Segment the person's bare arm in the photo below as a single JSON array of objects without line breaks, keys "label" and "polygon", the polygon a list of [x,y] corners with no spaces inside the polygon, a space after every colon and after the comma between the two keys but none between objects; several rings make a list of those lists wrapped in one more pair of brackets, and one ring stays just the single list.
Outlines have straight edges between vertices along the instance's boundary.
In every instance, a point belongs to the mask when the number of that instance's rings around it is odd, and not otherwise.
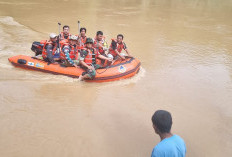
[{"label": "person's bare arm", "polygon": [[126,53],[127,53],[128,57],[132,57],[129,52],[128,49],[125,49]]},{"label": "person's bare arm", "polygon": [[125,57],[118,52],[117,49],[115,51],[119,57],[123,59],[124,61]]},{"label": "person's bare arm", "polygon": [[80,64],[85,67],[89,69],[90,70],[94,70],[94,67],[88,65],[82,60],[80,60]]},{"label": "person's bare arm", "polygon": [[110,61],[112,61],[112,58],[108,58],[102,55],[99,55],[98,58]]}]

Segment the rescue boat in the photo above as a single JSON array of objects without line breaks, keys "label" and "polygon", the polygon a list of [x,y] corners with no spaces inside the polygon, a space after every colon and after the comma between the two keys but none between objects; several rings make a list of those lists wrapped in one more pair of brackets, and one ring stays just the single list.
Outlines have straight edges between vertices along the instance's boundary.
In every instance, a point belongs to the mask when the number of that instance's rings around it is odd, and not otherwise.
[{"label": "rescue boat", "polygon": [[[26,69],[33,70],[50,73],[58,75],[63,75],[75,78],[77,78],[85,71],[81,68],[70,67],[66,67],[60,64],[50,64],[38,58],[24,55],[19,55],[8,58],[8,59],[14,66]],[[124,60],[119,60],[115,61],[113,65],[108,66],[96,70],[96,75],[94,79],[90,80],[86,80],[86,81],[95,82],[106,82],[119,80],[129,78],[133,76],[139,72],[141,63],[138,59],[132,57],[126,57],[126,59]]]}]

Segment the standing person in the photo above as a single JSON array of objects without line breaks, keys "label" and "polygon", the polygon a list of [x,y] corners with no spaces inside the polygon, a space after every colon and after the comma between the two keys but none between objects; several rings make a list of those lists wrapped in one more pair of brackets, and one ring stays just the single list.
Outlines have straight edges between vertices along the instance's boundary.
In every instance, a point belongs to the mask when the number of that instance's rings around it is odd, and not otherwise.
[{"label": "standing person", "polygon": [[113,60],[102,55],[93,48],[93,40],[91,38],[87,38],[86,40],[86,44],[85,48],[83,48],[80,54],[80,63],[82,67],[83,68],[87,71],[85,72],[81,75],[79,77],[80,80],[89,79],[94,79],[94,78],[96,74],[96,69],[100,68],[101,66],[97,64],[96,63],[96,58],[104,59],[105,60],[111,61]]},{"label": "standing person", "polygon": [[55,33],[51,33],[49,37],[51,38],[47,41],[47,39],[44,44],[44,46],[42,52],[42,56],[45,61],[50,63],[54,63],[55,62],[54,60],[54,56],[53,56],[55,53],[57,46],[57,35]]},{"label": "standing person", "polygon": [[172,120],[171,114],[167,111],[163,110],[157,110],[152,117],[152,119],[153,127],[156,133],[160,136],[161,142],[157,144],[154,148],[152,152],[151,157],[185,157],[186,152],[186,148],[185,143],[183,139],[177,135],[173,135],[171,132]]},{"label": "standing person", "polygon": [[71,35],[70,32],[70,27],[68,25],[64,25],[63,28],[63,32],[61,32],[60,36],[59,34],[60,40],[69,39]]},{"label": "standing person", "polygon": [[103,33],[102,31],[98,31],[96,34],[96,36],[94,40],[93,47],[102,55],[106,56],[106,52],[108,49],[108,45],[106,41],[104,35],[103,37]]},{"label": "standing person", "polygon": [[77,46],[77,37],[75,35],[71,35],[68,41],[68,43],[64,43],[62,46],[62,49],[60,57],[62,62],[65,66],[69,66],[67,67],[73,66],[77,68],[79,64],[79,58]]},{"label": "standing person", "polygon": [[109,51],[108,57],[109,57],[115,60],[119,58],[117,57],[119,57],[124,60],[125,59],[125,55],[121,53],[122,51],[122,49],[124,49],[129,57],[131,57],[131,55],[129,53],[128,49],[126,45],[123,41],[123,37],[124,38],[122,34],[118,34],[117,37],[117,39],[112,39],[112,42],[110,46]]},{"label": "standing person", "polygon": [[86,34],[86,28],[80,28],[80,33],[78,37],[78,41],[79,47],[80,49],[85,47],[86,39],[87,39]]}]

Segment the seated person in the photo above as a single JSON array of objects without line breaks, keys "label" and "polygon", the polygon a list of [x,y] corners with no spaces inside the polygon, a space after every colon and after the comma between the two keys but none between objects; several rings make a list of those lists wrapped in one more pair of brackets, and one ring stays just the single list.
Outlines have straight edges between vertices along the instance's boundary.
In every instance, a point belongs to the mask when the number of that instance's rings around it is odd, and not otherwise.
[{"label": "seated person", "polygon": [[122,51],[122,49],[124,49],[130,58],[132,56],[129,53],[128,49],[126,45],[123,41],[123,36],[122,34],[118,34],[117,37],[117,39],[112,39],[112,42],[109,49],[108,57],[114,59],[112,60],[117,60],[119,57],[124,60],[125,59],[125,55],[121,53]]},{"label": "seated person", "polygon": [[64,25],[66,26],[63,26],[63,32],[61,32],[61,34],[59,36],[60,40],[69,39],[71,35],[69,32],[70,32],[70,27],[68,25]]},{"label": "seated person", "polygon": [[62,49],[60,57],[63,64],[63,65],[68,66],[68,67],[73,66],[77,68],[79,64],[79,58],[77,46],[77,36],[73,35],[71,35],[68,41],[69,42],[67,42],[62,45],[61,44]]},{"label": "seated person", "polygon": [[106,41],[104,35],[103,37],[103,33],[102,31],[98,31],[96,34],[96,36],[94,40],[93,47],[102,55],[106,56],[106,52],[108,49],[108,45]]},{"label": "seated person", "polygon": [[87,71],[85,72],[81,75],[79,77],[80,80],[89,79],[94,79],[94,78],[96,74],[96,69],[100,68],[101,66],[97,64],[96,63],[96,58],[104,59],[105,60],[111,61],[113,60],[102,55],[93,48],[93,40],[91,38],[87,38],[86,43],[86,44],[85,48],[82,49],[80,55],[80,63],[82,67],[83,68]]},{"label": "seated person", "polygon": [[45,61],[51,63],[55,63],[53,55],[55,54],[57,46],[57,35],[54,33],[52,33],[50,34],[50,38],[47,42],[47,39],[44,44],[44,46],[42,52],[42,56]]},{"label": "seated person", "polygon": [[78,37],[78,47],[80,48],[84,48],[85,46],[86,41],[87,37],[86,36],[86,28],[80,28],[80,33]]}]

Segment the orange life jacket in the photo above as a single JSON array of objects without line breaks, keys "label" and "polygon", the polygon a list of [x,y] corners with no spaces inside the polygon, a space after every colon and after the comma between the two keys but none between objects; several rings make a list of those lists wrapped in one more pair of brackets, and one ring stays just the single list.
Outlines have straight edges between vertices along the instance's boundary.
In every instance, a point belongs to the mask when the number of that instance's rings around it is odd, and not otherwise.
[{"label": "orange life jacket", "polygon": [[[60,36],[60,40],[62,40],[66,39],[65,37],[63,32],[61,32]],[[69,39],[71,35],[72,34],[68,33],[68,38],[66,38]]]},{"label": "orange life jacket", "polygon": [[103,48],[104,46],[105,41],[105,37],[102,37],[104,38],[100,41],[97,40],[97,38],[96,36],[94,40],[93,47],[101,54],[105,53],[104,52]]},{"label": "orange life jacket", "polygon": [[85,36],[84,38],[80,36],[79,35],[78,40],[79,48],[81,49],[85,47],[85,45],[87,37]]},{"label": "orange life jacket", "polygon": [[[64,45],[68,44],[68,40],[66,39],[62,39],[64,40],[60,40],[59,43],[60,48],[59,49],[59,54],[61,55],[62,50],[61,49]],[[56,51],[58,47],[56,46],[55,52],[54,50],[52,54],[54,56],[57,51]],[[61,58],[60,55],[59,58]]]},{"label": "orange life jacket", "polygon": [[64,46],[68,46],[69,44],[68,43],[64,43],[61,47],[62,51],[61,49],[60,58],[62,60],[66,60],[66,57],[64,51],[63,53],[63,48]]},{"label": "orange life jacket", "polygon": [[[49,44],[53,45],[52,55],[54,56],[56,52],[57,48],[57,43],[58,42],[54,43],[53,42],[49,40],[50,41],[44,40],[43,40],[39,43],[44,44],[43,51],[42,50],[42,55],[43,59],[47,58],[46,46]],[[61,40],[59,43],[61,48],[62,47],[63,47],[64,44],[69,42],[68,41],[67,39],[63,39],[65,40]]]},{"label": "orange life jacket", "polygon": [[[110,39],[115,42],[116,42],[116,48],[119,53],[121,53],[121,52],[124,47],[124,43],[123,42],[119,44],[118,44],[116,39]],[[114,51],[111,43],[109,50],[110,54],[112,54],[114,57],[117,56],[117,52],[116,54],[115,49]]]},{"label": "orange life jacket", "polygon": [[53,53],[53,56],[56,50],[57,44],[52,42],[53,41],[48,40],[50,41],[44,40],[43,40],[39,43],[44,44],[42,52],[42,56],[44,60],[45,59],[47,58],[47,54],[46,47],[48,45],[53,45],[52,55]]},{"label": "orange life jacket", "polygon": [[85,47],[86,48],[82,48],[82,50],[84,50],[88,52],[87,56],[85,57],[84,62],[88,65],[96,64],[96,60],[97,56],[96,50],[93,48],[89,49]]},{"label": "orange life jacket", "polygon": [[58,43],[60,43],[60,47],[64,47],[63,46],[68,44],[68,40],[66,39],[62,40]]},{"label": "orange life jacket", "polygon": [[[75,47],[67,43],[65,43],[62,48],[65,46],[68,46],[72,49],[71,50],[69,53],[70,58],[73,60],[77,60],[78,58],[78,51],[77,47]],[[62,60],[66,60],[66,57],[64,52],[62,50],[60,56],[60,57]]]}]

